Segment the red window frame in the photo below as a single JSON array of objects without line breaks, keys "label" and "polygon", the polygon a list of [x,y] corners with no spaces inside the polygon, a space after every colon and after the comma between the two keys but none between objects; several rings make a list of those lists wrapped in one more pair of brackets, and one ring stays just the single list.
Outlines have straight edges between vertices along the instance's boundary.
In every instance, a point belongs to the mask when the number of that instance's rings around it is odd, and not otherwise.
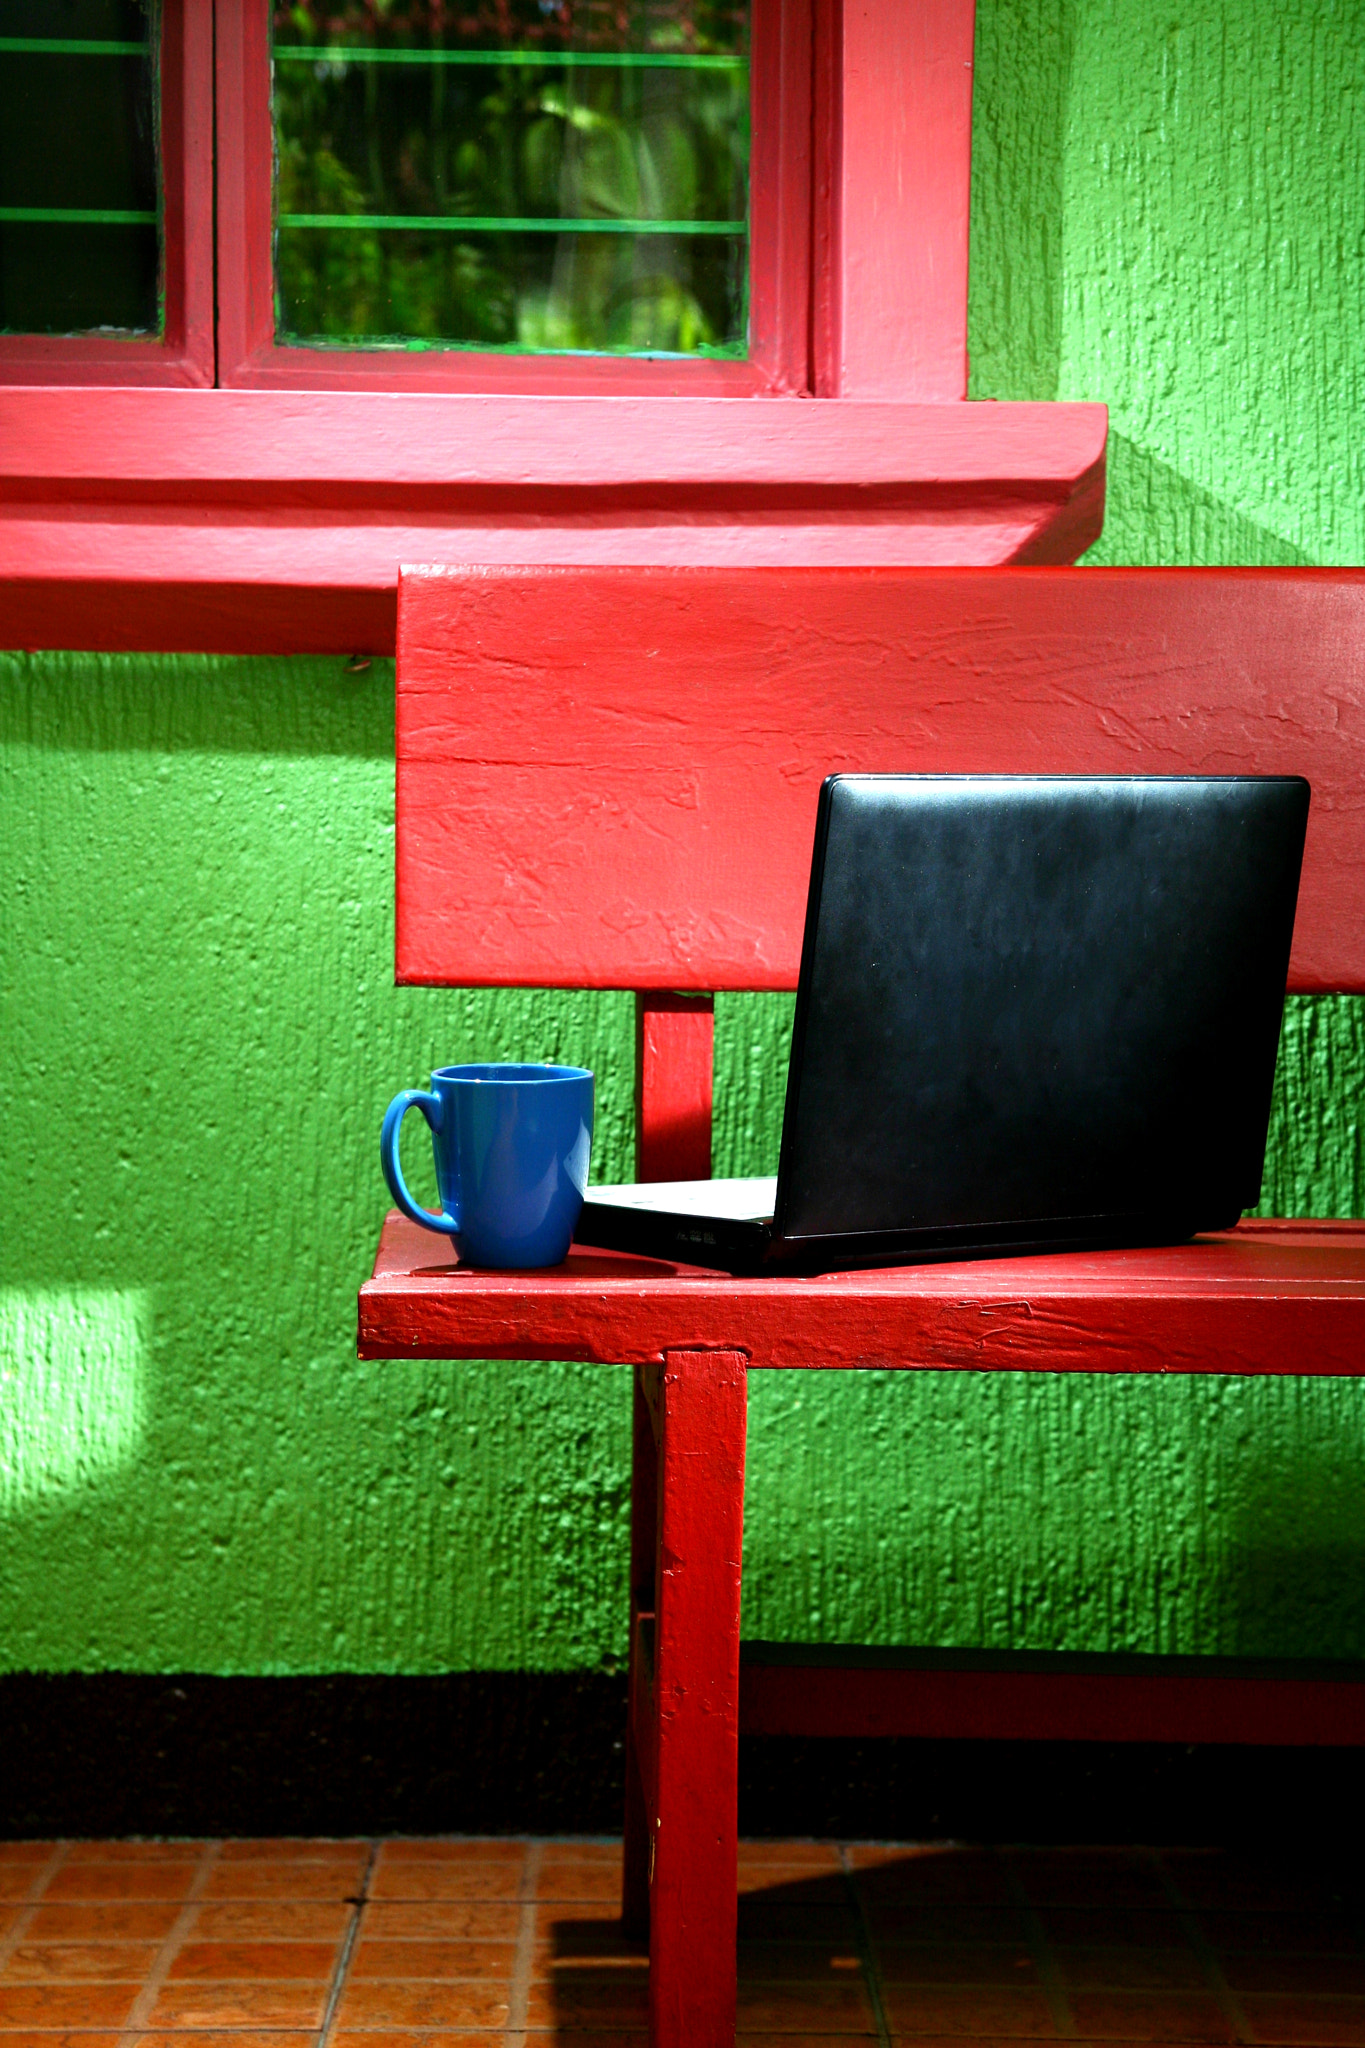
[{"label": "red window frame", "polygon": [[124,339],[107,335],[0,335],[0,384],[156,386],[212,386],[215,377],[214,286],[213,8],[203,0],[163,0],[160,60],[160,121],[163,222],[165,325],[160,339]]},{"label": "red window frame", "polygon": [[816,396],[942,403],[966,398],[966,334],[974,16],[973,0],[815,0],[815,138],[813,355]]},{"label": "red window frame", "polygon": [[211,385],[261,390],[359,390],[541,395],[806,396],[941,402],[966,395],[965,335],[973,0],[921,0],[888,13],[879,0],[753,0],[750,349],[745,361],[284,347],[275,342],[268,0],[164,0],[161,74],[166,326],[161,340],[0,335],[0,384]]},{"label": "red window frame", "polygon": [[[183,30],[183,104],[195,112],[173,144],[187,226],[184,319],[197,344],[177,360],[175,328],[135,374],[135,346],[99,341],[51,346],[0,380],[0,645],[301,652],[392,649],[400,562],[999,564],[1071,561],[1096,537],[1102,520],[1106,415],[1099,404],[965,404],[973,0],[755,0],[752,357],[746,362],[278,349],[274,343],[266,0],[164,0]],[[204,294],[214,250],[205,94],[213,95],[216,14],[218,382],[238,389],[99,389],[112,384],[212,383]]]},{"label": "red window frame", "polygon": [[393,389],[488,393],[716,395],[801,394],[812,389],[809,333],[812,175],[812,0],[753,0],[751,66],[750,346],[745,361],[495,354],[462,348],[404,353],[386,349],[287,346],[275,341],[269,10],[265,0],[217,0],[219,382],[226,387],[264,389]]}]

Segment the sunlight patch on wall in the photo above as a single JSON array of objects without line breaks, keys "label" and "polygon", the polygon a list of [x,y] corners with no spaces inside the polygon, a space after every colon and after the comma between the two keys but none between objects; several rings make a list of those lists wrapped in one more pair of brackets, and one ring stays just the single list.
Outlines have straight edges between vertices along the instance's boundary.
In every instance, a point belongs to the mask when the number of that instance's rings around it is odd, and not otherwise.
[{"label": "sunlight patch on wall", "polygon": [[142,1370],[149,1319],[146,1290],[85,1288],[32,1289],[0,1288],[0,1512],[12,1511],[38,1499],[68,1493],[95,1481],[133,1455],[142,1430]]}]

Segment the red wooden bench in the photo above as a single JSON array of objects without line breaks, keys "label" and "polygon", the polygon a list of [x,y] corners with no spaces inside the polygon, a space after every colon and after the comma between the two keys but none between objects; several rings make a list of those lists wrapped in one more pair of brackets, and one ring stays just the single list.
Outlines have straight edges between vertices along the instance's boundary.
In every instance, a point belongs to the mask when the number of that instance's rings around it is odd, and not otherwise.
[{"label": "red wooden bench", "polygon": [[[401,982],[633,988],[637,990],[639,1169],[644,1178],[709,1172],[712,992],[795,988],[818,782],[830,770],[1297,771],[1314,789],[1291,977],[1295,990],[1365,990],[1365,572],[526,569],[406,573],[399,610],[397,964]],[[1002,1659],[771,1647],[740,1666],[739,1613],[747,1373],[761,1367],[1352,1374],[1365,1371],[1365,1223],[1253,1223],[1173,1249],[1018,1258],[799,1279],[745,1279],[583,1249],[546,1275],[485,1274],[453,1267],[442,1243],[391,1213],[360,1307],[361,1356],[578,1358],[636,1369],[624,1915],[649,1934],[652,2038],[659,2048],[701,2048],[733,2038],[738,1731],[1344,1742],[1365,1741],[1365,1690],[1351,1670],[1261,1670],[1194,1659]]]}]

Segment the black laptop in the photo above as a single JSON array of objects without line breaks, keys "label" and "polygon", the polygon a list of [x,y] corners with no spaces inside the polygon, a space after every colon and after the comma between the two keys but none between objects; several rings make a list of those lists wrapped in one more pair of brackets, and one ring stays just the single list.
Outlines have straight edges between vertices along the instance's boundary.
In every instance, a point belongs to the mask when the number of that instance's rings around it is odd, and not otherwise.
[{"label": "black laptop", "polygon": [[589,1187],[576,1241],[739,1272],[802,1271],[1069,1247],[1167,1243],[1231,1225],[1258,1200],[1310,791],[1302,777],[1139,778],[832,775],[820,794],[777,1177]]}]

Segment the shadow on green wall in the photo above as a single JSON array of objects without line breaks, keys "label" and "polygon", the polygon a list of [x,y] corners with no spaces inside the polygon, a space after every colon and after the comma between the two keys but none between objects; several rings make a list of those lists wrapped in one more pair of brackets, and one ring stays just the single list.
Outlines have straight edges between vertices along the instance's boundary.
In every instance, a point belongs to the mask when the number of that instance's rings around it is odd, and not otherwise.
[{"label": "shadow on green wall", "polygon": [[355,671],[349,662],[328,658],[245,657],[233,659],[179,655],[15,654],[0,654],[0,746],[60,753],[116,753],[154,758],[187,754],[368,760],[386,764],[391,789],[394,752],[394,662],[377,657]]},{"label": "shadow on green wall", "polygon": [[1365,1450],[1357,1388],[1348,1382],[1004,1374],[991,1377],[934,1372],[838,1376],[838,1385],[795,1372],[755,1376],[749,1438],[756,1477],[747,1505],[744,1633],[754,1636],[1088,1651],[1343,1656],[1365,1655],[1365,1534],[1358,1509],[1365,1494]]},{"label": "shadow on green wall", "polygon": [[1280,1428],[1267,1432],[1262,1414],[1247,1413],[1235,1438],[1244,1476],[1234,1512],[1228,1517],[1224,1551],[1216,1572],[1227,1605],[1226,1634],[1246,1656],[1281,1656],[1289,1643],[1301,1654],[1365,1659],[1365,1599],[1356,1595],[1365,1565],[1362,1504],[1365,1500],[1365,1452],[1359,1418],[1359,1386],[1349,1381],[1305,1395],[1306,1382],[1292,1382],[1279,1406]]},{"label": "shadow on green wall", "polygon": [[1144,564],[1155,560],[1191,566],[1234,564],[1245,567],[1313,566],[1313,558],[1113,429],[1108,438],[1106,514],[1103,534],[1082,559],[1087,566]]},{"label": "shadow on green wall", "polygon": [[1289,997],[1280,1040],[1259,1215],[1365,1216],[1365,998],[1358,996]]}]

